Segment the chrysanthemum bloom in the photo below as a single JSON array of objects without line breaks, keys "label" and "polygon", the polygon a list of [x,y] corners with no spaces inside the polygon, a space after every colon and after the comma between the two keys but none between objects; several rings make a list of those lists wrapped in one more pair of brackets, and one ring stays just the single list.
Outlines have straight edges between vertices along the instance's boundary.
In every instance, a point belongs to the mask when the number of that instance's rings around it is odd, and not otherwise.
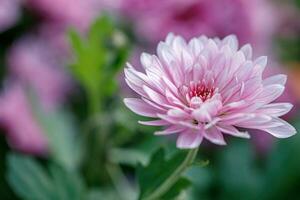
[{"label": "chrysanthemum bloom", "polygon": [[126,81],[131,88],[141,96],[141,98],[125,98],[124,103],[136,114],[159,119],[151,121],[140,121],[141,124],[153,126],[165,126],[164,130],[155,132],[156,135],[164,135],[178,133],[177,148],[194,148],[199,146],[204,138],[215,144],[225,145],[223,134],[246,138],[251,136],[246,132],[242,132],[239,128],[258,129],[269,133],[278,138],[284,138],[294,135],[297,130],[279,117],[289,112],[292,107],[291,103],[271,103],[283,93],[286,76],[281,74],[262,79],[262,74],[267,63],[267,57],[252,58],[252,49],[250,45],[246,45],[239,49],[237,40],[235,36],[229,36],[223,39],[210,39],[205,36],[191,39],[188,43],[181,37],[169,34],[164,42],[159,43],[157,50],[157,55],[141,54],[141,62],[146,73],[137,72],[130,64],[125,70]]}]

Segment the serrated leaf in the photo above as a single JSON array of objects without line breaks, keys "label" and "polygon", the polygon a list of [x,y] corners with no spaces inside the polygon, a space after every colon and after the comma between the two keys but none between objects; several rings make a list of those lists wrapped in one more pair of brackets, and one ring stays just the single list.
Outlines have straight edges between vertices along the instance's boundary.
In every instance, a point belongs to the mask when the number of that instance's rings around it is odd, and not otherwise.
[{"label": "serrated leaf", "polygon": [[84,186],[81,179],[77,173],[73,172],[69,172],[60,167],[56,165],[51,165],[47,171],[41,164],[31,157],[22,155],[14,154],[9,154],[7,158],[8,170],[7,175],[7,179],[11,187],[22,199],[31,200],[79,200],[83,199],[84,195]]},{"label": "serrated leaf", "polygon": [[[81,36],[77,33],[73,31],[70,31],[69,36],[71,44],[72,45],[75,59],[71,67],[72,73],[74,76],[87,92],[87,95],[93,96],[92,98],[96,99],[97,103],[105,98],[112,95],[116,90],[118,85],[115,79],[119,69],[123,66],[129,53],[129,46],[126,42],[126,37],[118,30],[114,21],[109,17],[104,15],[95,20],[86,36]],[[123,37],[123,43],[113,42]]]},{"label": "serrated leaf", "polygon": [[[148,196],[155,191],[158,187],[162,185],[167,178],[174,172],[183,161],[187,154],[185,151],[179,151],[173,154],[170,158],[166,159],[165,152],[163,149],[160,149],[154,153],[150,160],[149,164],[146,166],[139,165],[137,170],[138,180],[140,187],[140,194],[139,198],[142,199]],[[173,185],[171,190],[167,193],[170,193],[170,196],[174,197],[175,194],[179,194],[181,190],[187,188],[187,181],[180,179]],[[169,194],[164,194],[167,195]]]}]

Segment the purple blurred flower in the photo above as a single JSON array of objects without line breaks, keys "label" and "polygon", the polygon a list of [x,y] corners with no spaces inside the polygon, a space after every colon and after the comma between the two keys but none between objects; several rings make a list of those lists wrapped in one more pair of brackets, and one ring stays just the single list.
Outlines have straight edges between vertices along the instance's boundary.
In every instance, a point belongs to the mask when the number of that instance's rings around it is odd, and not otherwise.
[{"label": "purple blurred flower", "polygon": [[63,70],[63,59],[60,51],[53,48],[49,42],[40,38],[31,36],[26,37],[21,39],[15,43],[9,53],[8,57],[8,61],[9,69],[16,78],[23,83],[28,84],[36,90],[39,96],[43,102],[47,105],[52,106],[61,103],[70,87],[69,83],[69,79]]},{"label": "purple blurred flower", "polygon": [[86,30],[95,18],[99,15],[102,10],[110,9],[118,5],[116,0],[109,1],[109,0],[100,1],[98,0],[25,0],[27,6],[33,9],[37,12],[48,21],[68,27],[69,26],[73,26],[81,30]]},{"label": "purple blurred flower", "polygon": [[20,16],[20,0],[0,0],[0,32],[1,32],[9,28],[15,24],[19,18]]},{"label": "purple blurred flower", "polygon": [[144,53],[141,56],[141,62],[146,73],[138,72],[131,64],[125,69],[126,83],[142,98],[128,98],[124,100],[125,104],[134,112],[140,115],[155,118],[159,120],[139,122],[143,124],[153,126],[164,126],[165,130],[156,132],[155,135],[165,135],[178,133],[177,148],[194,148],[199,146],[204,138],[215,144],[226,145],[223,134],[246,138],[251,137],[248,133],[240,131],[236,128],[258,129],[267,132],[276,137],[281,138],[290,137],[296,133],[295,128],[279,117],[289,112],[293,106],[289,103],[271,103],[283,93],[286,80],[286,76],[281,74],[262,79],[262,75],[267,63],[266,57],[252,58],[252,49],[250,45],[246,45],[239,49],[238,42],[235,36],[229,36],[223,39],[210,39],[204,36],[194,38],[187,43],[182,37],[169,34],[164,42],[159,43],[157,50],[158,56]]},{"label": "purple blurred flower", "polygon": [[269,38],[274,28],[274,23],[271,7],[268,5],[266,0],[194,0],[179,1],[181,0],[166,0],[162,1],[158,0],[122,0],[121,8],[125,14],[134,21],[138,34],[142,34],[151,41],[156,42],[164,38],[168,32],[173,32],[181,35],[187,38],[203,34],[213,37],[223,37],[230,34],[236,34],[242,44],[249,43],[253,45],[258,44]]},{"label": "purple blurred flower", "polygon": [[14,84],[9,86],[2,96],[0,98],[0,122],[8,132],[6,137],[10,146],[13,148],[22,152],[41,155],[45,154],[47,151],[47,141],[38,123],[34,117],[32,112],[30,106],[23,89],[20,84]]},{"label": "purple blurred flower", "polygon": [[45,110],[53,109],[63,101],[71,86],[69,78],[64,72],[63,68],[65,59],[67,56],[65,48],[56,48],[64,46],[64,42],[60,41],[62,35],[58,34],[41,34],[44,32],[40,30],[39,34],[32,34],[24,37],[15,42],[8,53],[7,59],[11,78],[4,93],[0,98],[0,121],[7,131],[7,139],[12,147],[23,152],[37,154],[43,154],[47,153],[47,141],[37,121],[33,115],[23,87],[26,86],[32,87],[38,96]]}]

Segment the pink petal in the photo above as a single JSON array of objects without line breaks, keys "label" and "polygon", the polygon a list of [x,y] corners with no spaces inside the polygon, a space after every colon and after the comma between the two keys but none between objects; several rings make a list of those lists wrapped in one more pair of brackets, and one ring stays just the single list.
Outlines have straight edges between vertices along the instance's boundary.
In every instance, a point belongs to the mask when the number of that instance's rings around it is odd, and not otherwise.
[{"label": "pink petal", "polygon": [[157,117],[158,110],[157,110],[146,104],[143,100],[135,98],[125,98],[124,101],[125,104],[129,109],[138,114],[141,115],[149,117]]},{"label": "pink petal", "polygon": [[245,138],[249,139],[250,137],[250,135],[246,132],[242,132],[240,131],[236,128],[234,126],[222,124],[219,123],[217,126],[218,129],[223,133],[231,135],[237,137]]},{"label": "pink petal", "polygon": [[280,126],[274,127],[262,129],[261,130],[265,131],[278,138],[286,138],[295,135],[297,131],[296,130],[294,127],[285,121],[280,119],[281,118],[277,118],[277,120],[281,122],[283,124]]},{"label": "pink petal", "polygon": [[155,120],[153,121],[139,121],[137,122],[143,125],[156,126],[165,126],[169,124],[171,124],[163,120]]},{"label": "pink petal", "polygon": [[265,86],[275,84],[283,85],[284,86],[287,80],[287,76],[283,74],[277,74],[279,75],[275,75],[267,78],[263,80],[263,85]]},{"label": "pink petal", "polygon": [[216,127],[211,127],[211,128],[204,131],[204,137],[211,142],[218,145],[226,145],[226,143],[222,134]]},{"label": "pink petal", "polygon": [[181,149],[190,149],[197,148],[201,143],[203,139],[203,138],[202,134],[198,131],[187,130],[179,134],[178,138],[177,139],[177,147]]},{"label": "pink petal", "polygon": [[175,109],[170,109],[167,113],[168,115],[175,118],[186,119],[190,118],[190,115],[184,111],[180,109],[174,108]]},{"label": "pink petal", "polygon": [[221,107],[221,102],[218,100],[212,100],[214,101],[206,102],[202,103],[200,108],[196,109],[192,112],[192,115],[197,121],[202,122],[207,122],[211,121],[212,117],[214,117],[218,112]]},{"label": "pink petal", "polygon": [[251,45],[247,44],[245,45],[241,48],[241,50],[244,54],[247,60],[250,60],[252,57],[252,50]]},{"label": "pink petal", "polygon": [[181,132],[187,129],[186,128],[186,127],[179,126],[175,125],[173,125],[171,126],[166,129],[162,131],[157,131],[153,133],[156,135],[167,135]]},{"label": "pink petal", "polygon": [[262,113],[266,113],[271,116],[276,117],[278,117],[284,115],[290,111],[292,109],[293,105],[289,103],[272,103],[270,104],[264,105],[264,106],[257,110],[257,112]]},{"label": "pink petal", "polygon": [[160,94],[156,91],[155,91],[147,86],[144,85],[143,88],[146,93],[151,100],[156,103],[160,105],[166,105],[168,104],[166,98]]},{"label": "pink petal", "polygon": [[267,104],[277,99],[283,92],[285,87],[281,85],[277,84],[272,84],[274,85],[269,85],[264,87],[262,92],[261,93],[256,99],[257,102],[261,102],[265,104]]}]

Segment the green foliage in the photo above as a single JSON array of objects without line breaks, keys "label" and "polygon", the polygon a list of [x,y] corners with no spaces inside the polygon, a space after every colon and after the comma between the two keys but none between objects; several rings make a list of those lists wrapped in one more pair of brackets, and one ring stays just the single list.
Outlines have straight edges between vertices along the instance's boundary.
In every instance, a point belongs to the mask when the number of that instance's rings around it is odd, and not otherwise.
[{"label": "green foliage", "polygon": [[300,0],[295,0],[295,2],[298,7],[299,9],[300,7]]},{"label": "green foliage", "polygon": [[9,154],[7,158],[7,162],[8,168],[7,177],[8,181],[15,193],[19,195],[22,199],[29,200],[82,200],[84,193],[84,187],[80,177],[75,173],[66,171],[62,168],[56,165],[51,165],[46,169],[38,162],[32,158],[28,156],[21,155],[15,154]]},{"label": "green foliage", "polygon": [[228,148],[222,150],[218,162],[218,177],[219,187],[222,195],[222,199],[240,199],[251,200],[257,198],[257,194],[261,187],[262,183],[261,177],[259,172],[255,166],[255,157],[254,153],[249,144],[249,141],[244,141],[240,143],[235,143],[231,144]]},{"label": "green foliage", "polygon": [[42,129],[47,136],[50,153],[54,161],[66,169],[71,170],[78,168],[80,162],[82,151],[82,145],[79,137],[75,128],[75,124],[72,120],[71,116],[61,110],[59,111],[51,111],[45,112],[40,104],[37,97],[31,92],[29,98],[31,102],[32,110]]},{"label": "green foliage", "polygon": [[300,39],[298,38],[279,38],[277,42],[277,43],[279,47],[278,49],[280,58],[284,61],[289,61],[287,62],[294,61],[299,61],[300,59],[300,47],[299,49],[300,43]]},{"label": "green foliage", "polygon": [[[269,200],[277,200],[284,199],[288,197],[292,199],[299,199],[300,175],[300,160],[298,156],[300,151],[300,136],[299,131],[296,135],[288,139],[282,140],[278,142],[278,144],[271,153],[270,157],[267,161],[267,168],[265,174],[264,191],[261,192],[264,199]],[[300,130],[299,117],[298,121],[295,125],[295,129]]]},{"label": "green foliage", "polygon": [[[187,154],[185,151],[179,151],[173,154],[170,158],[166,159],[165,151],[162,149],[160,149],[154,153],[150,160],[149,164],[146,166],[139,165],[137,170],[138,180],[140,188],[140,199],[146,198],[156,190],[160,186],[165,182],[167,178],[171,176],[172,173],[181,165]],[[167,193],[165,193],[162,199],[173,199],[178,196],[180,192],[188,187],[191,183],[185,178],[179,178],[179,179]]]},{"label": "green foliage", "polygon": [[86,91],[87,95],[91,102],[91,108],[94,112],[99,110],[100,104],[98,102],[112,95],[117,90],[116,74],[124,64],[129,52],[129,46],[125,37],[116,27],[116,24],[108,16],[103,16],[96,20],[94,24],[91,27],[89,32],[86,37],[81,36],[80,34],[73,30],[70,31],[69,36],[71,44],[73,48],[75,58],[71,68],[73,74]]}]

